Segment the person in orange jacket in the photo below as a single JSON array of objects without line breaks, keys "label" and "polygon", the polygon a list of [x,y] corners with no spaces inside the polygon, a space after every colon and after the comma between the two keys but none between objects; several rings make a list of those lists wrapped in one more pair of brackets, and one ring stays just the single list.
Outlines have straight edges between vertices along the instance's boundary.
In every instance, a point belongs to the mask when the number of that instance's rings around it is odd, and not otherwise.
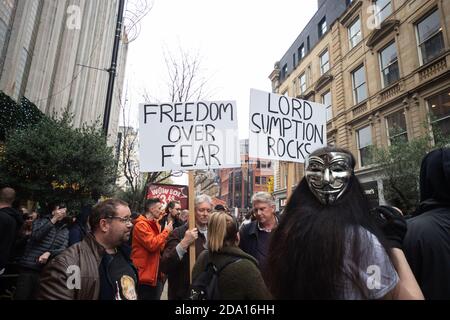
[{"label": "person in orange jacket", "polygon": [[138,295],[140,300],[159,300],[162,289],[162,283],[159,274],[159,269],[160,255],[165,245],[166,240],[173,228],[172,223],[168,223],[162,232],[158,220],[162,212],[161,210],[162,204],[159,199],[153,198],[146,201],[144,214],[139,216],[135,221],[132,242],[132,251],[131,256],[133,263],[138,270],[139,278]]}]

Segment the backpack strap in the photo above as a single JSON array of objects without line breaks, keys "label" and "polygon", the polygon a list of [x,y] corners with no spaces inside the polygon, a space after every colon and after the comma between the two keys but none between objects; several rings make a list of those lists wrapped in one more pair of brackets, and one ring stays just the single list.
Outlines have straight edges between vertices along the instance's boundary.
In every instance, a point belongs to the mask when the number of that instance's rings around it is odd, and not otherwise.
[{"label": "backpack strap", "polygon": [[211,261],[210,254],[208,249],[204,250],[206,251],[207,258],[206,269],[207,269],[209,265],[212,265],[214,269],[217,273],[220,273],[224,268],[230,264],[234,263],[238,261],[242,260],[242,258],[237,256],[231,255],[226,255],[228,258],[224,263],[220,264],[216,264]]},{"label": "backpack strap", "polygon": [[214,268],[218,274],[226,267],[231,264],[239,261],[242,260],[240,257],[236,256],[231,256],[231,254],[225,262],[221,264],[217,264],[217,265],[213,263],[209,260],[209,255],[208,258],[208,264],[212,264]]}]

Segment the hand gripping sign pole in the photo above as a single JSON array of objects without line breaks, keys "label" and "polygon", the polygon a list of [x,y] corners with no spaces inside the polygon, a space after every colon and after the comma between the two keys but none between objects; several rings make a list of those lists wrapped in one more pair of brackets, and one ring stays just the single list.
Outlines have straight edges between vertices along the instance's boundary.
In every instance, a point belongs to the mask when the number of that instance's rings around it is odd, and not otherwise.
[{"label": "hand gripping sign pole", "polygon": [[[188,229],[191,230],[196,227],[195,226],[195,207],[194,209],[195,201],[195,189],[194,191],[195,185],[194,173],[191,169],[188,173],[189,189],[188,187],[189,193],[189,212]],[[192,283],[192,272],[195,262],[196,258],[195,245],[195,241],[190,245],[189,250],[189,255],[190,259],[189,263],[190,279],[190,283]]]}]

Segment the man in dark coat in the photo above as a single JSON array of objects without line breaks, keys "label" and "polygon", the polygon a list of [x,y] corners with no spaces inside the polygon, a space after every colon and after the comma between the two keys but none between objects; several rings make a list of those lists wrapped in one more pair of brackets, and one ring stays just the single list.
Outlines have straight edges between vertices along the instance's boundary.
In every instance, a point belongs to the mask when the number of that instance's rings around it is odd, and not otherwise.
[{"label": "man in dark coat", "polygon": [[408,220],[408,230],[404,240],[404,251],[407,259],[426,299],[450,299],[450,276],[448,272],[450,268],[450,148],[441,148],[428,153],[422,161],[420,175],[420,204],[413,219]]},{"label": "man in dark coat", "polygon": [[189,246],[195,242],[195,254],[197,258],[201,252],[206,249],[207,229],[209,217],[212,210],[212,202],[210,197],[206,195],[200,195],[195,200],[195,218],[196,228],[188,229],[188,224],[183,225],[172,232],[167,241],[161,260],[160,265],[161,271],[165,273],[168,277],[168,300],[182,300],[188,298],[190,280],[189,259]]},{"label": "man in dark coat", "polygon": [[263,275],[264,276],[271,234],[278,224],[278,219],[275,212],[275,203],[273,198],[268,192],[258,192],[252,196],[253,211],[255,212],[256,220],[242,226],[240,230],[240,241],[239,246],[242,250],[255,258],[258,262]]},{"label": "man in dark coat", "polygon": [[7,187],[0,189],[0,274],[4,273],[7,264],[9,260],[12,248],[18,231],[21,227],[23,223],[23,219],[20,213],[12,207],[15,197],[15,193],[14,189]]}]

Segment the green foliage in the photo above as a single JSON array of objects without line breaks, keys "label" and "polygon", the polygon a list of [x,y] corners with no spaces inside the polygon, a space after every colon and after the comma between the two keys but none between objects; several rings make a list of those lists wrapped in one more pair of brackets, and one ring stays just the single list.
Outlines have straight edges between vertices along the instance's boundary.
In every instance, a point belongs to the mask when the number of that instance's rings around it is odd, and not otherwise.
[{"label": "green foliage", "polygon": [[412,212],[416,208],[420,201],[419,194],[419,179],[421,162],[424,156],[430,151],[436,148],[442,147],[450,142],[449,137],[444,137],[438,131],[434,132],[434,139],[428,135],[408,141],[401,139],[395,139],[388,148],[372,148],[371,152],[374,161],[380,168],[380,172],[383,178],[384,196],[386,200],[390,204],[399,207],[403,212],[408,213]]},{"label": "green foliage", "polygon": [[75,128],[71,125],[72,116],[66,112],[61,119],[44,117],[35,125],[12,131],[7,135],[3,153],[0,157],[0,178],[3,184],[8,184],[17,189],[22,198],[42,203],[54,201],[65,201],[69,208],[88,202],[94,195],[110,195],[115,178],[115,165],[112,148],[106,145],[106,140],[101,130],[95,126]]},{"label": "green foliage", "polygon": [[0,141],[4,141],[8,131],[16,129],[22,129],[39,122],[41,118],[42,120],[43,114],[37,107],[24,97],[22,99],[20,105],[4,93],[0,91]]},{"label": "green foliage", "polygon": [[115,197],[116,197],[128,203],[131,211],[134,212],[143,212],[143,206],[145,198],[145,191],[143,186],[139,185],[138,185],[135,190],[134,190],[130,188],[124,189],[126,190],[118,189],[115,193]]}]

